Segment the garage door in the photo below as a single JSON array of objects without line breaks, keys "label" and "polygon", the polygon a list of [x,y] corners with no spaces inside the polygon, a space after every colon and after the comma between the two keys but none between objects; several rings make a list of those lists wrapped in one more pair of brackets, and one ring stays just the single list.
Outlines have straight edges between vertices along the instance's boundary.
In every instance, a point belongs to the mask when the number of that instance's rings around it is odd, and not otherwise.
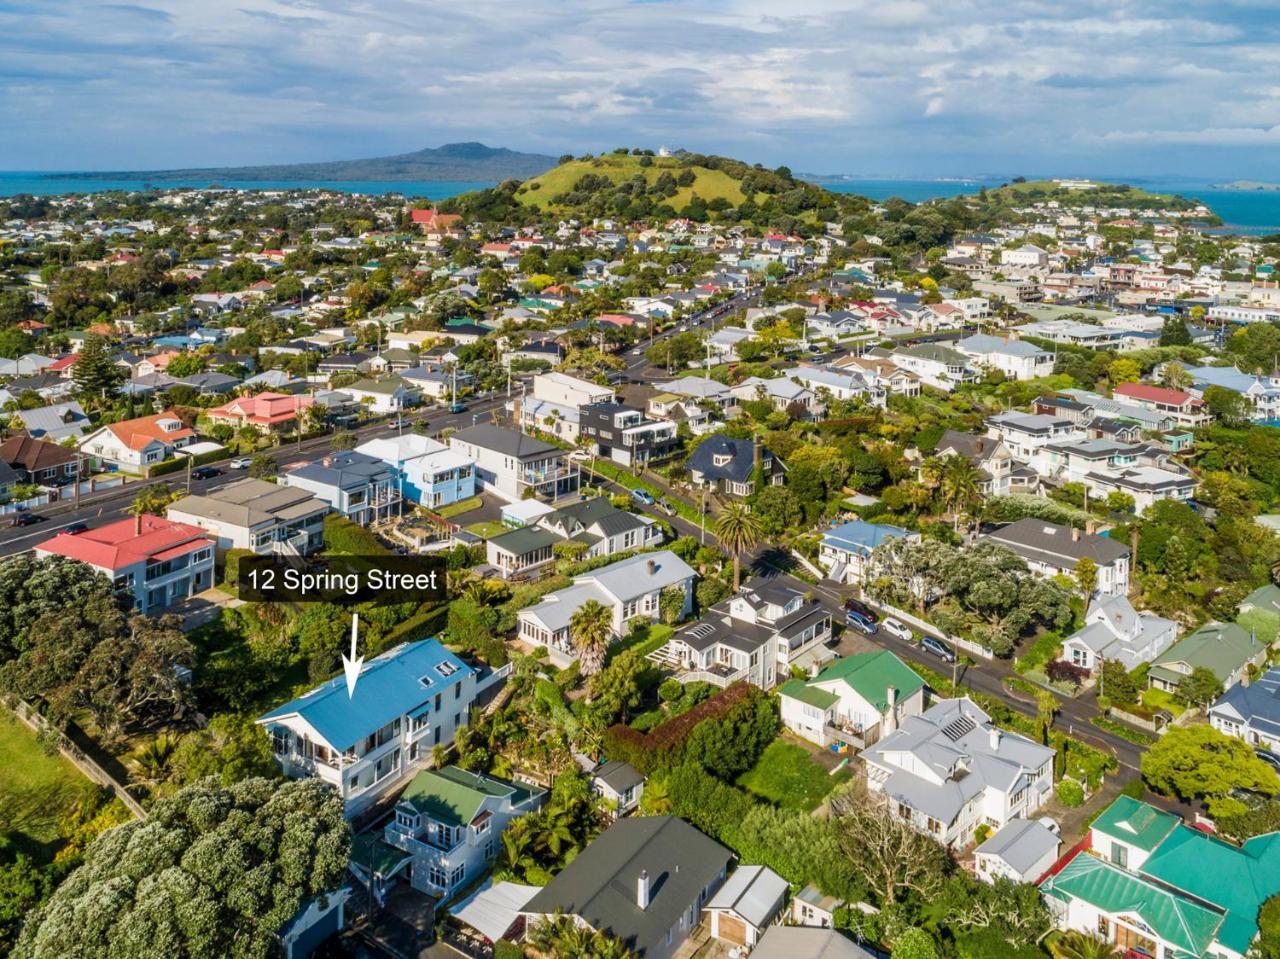
[{"label": "garage door", "polygon": [[746,945],[747,928],[744,921],[732,915],[722,912],[719,916],[718,923],[719,939],[732,944],[741,945]]}]

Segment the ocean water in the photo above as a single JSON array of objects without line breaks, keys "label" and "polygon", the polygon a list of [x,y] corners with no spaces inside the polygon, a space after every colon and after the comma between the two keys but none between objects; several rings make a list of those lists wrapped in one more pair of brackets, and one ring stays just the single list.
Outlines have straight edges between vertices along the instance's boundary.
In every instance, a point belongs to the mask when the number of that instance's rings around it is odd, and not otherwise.
[{"label": "ocean water", "polygon": [[[1250,234],[1280,233],[1280,191],[1219,190],[1212,185],[1216,181],[1147,176],[1106,178],[1160,192],[1179,193],[1203,201],[1227,224],[1223,232]],[[986,176],[970,178],[853,178],[823,185],[834,192],[855,193],[878,201],[896,196],[913,203],[977,192],[982,186],[995,187],[1009,178]],[[435,200],[494,185],[487,182],[445,181],[238,181],[221,184],[232,188],[268,190],[299,189],[323,189],[366,195],[398,194]],[[136,191],[149,187],[209,187],[216,183],[204,178],[151,183],[144,178],[128,179],[53,178],[44,173],[0,171],[0,196],[102,192],[114,190]]]}]

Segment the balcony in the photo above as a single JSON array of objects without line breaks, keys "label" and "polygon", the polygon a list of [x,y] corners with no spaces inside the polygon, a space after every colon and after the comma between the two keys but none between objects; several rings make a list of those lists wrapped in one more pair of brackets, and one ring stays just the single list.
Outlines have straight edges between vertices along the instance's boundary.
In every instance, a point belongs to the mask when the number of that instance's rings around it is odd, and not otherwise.
[{"label": "balcony", "polygon": [[824,736],[829,741],[841,741],[858,750],[864,750],[878,742],[880,735],[879,726],[865,727],[845,722],[838,722],[834,724],[830,723],[824,725]]},{"label": "balcony", "polygon": [[713,663],[704,668],[682,668],[674,677],[680,683],[704,682],[723,688],[746,678],[749,672],[749,667],[745,666],[737,669],[728,664],[720,663]]}]

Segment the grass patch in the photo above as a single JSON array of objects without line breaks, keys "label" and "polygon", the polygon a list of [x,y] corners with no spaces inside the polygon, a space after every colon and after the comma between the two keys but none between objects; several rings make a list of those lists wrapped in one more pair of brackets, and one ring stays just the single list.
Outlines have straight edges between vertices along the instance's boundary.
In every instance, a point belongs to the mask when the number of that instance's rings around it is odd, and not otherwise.
[{"label": "grass patch", "polygon": [[483,502],[481,495],[458,501],[438,508],[434,510],[437,515],[445,519],[450,519],[481,507]]},{"label": "grass patch", "polygon": [[1163,709],[1169,711],[1175,718],[1181,715],[1188,708],[1176,699],[1173,694],[1165,690],[1150,687],[1143,691],[1141,699],[1142,705],[1153,712]]},{"label": "grass patch", "polygon": [[1042,633],[1031,642],[1024,653],[1019,657],[1014,665],[1015,670],[1021,673],[1026,673],[1032,671],[1043,671],[1044,667],[1056,657],[1062,645],[1062,636],[1050,630]]},{"label": "grass patch", "polygon": [[1156,741],[1155,737],[1129,727],[1119,722],[1100,716],[1095,716],[1089,721],[1095,726],[1134,744],[1146,746],[1152,744]]},{"label": "grass patch", "polygon": [[505,526],[499,522],[493,521],[481,521],[464,527],[466,531],[486,540],[492,539],[506,532],[510,532],[510,528]]},{"label": "grass patch", "polygon": [[19,848],[41,862],[51,861],[63,838],[62,821],[65,814],[95,787],[71,763],[58,754],[49,755],[33,733],[9,710],[0,708],[0,767],[5,770],[4,782],[0,787],[0,797],[7,828],[17,835]]},{"label": "grass patch", "polygon": [[[639,174],[643,175],[648,185],[652,185],[664,171],[676,176],[685,168],[676,157],[650,157],[648,166],[640,165],[640,156],[605,154],[591,160],[574,160],[560,165],[530,180],[517,191],[516,198],[521,204],[545,210],[555,206],[554,197],[572,190],[574,184],[585,174],[607,177],[615,183],[620,183]],[[723,171],[693,165],[696,180],[689,186],[679,187],[675,195],[665,201],[678,211],[687,205],[694,193],[707,202],[723,197],[736,207],[745,199],[738,181]]]},{"label": "grass patch", "polygon": [[623,640],[613,645],[608,652],[606,662],[609,662],[619,654],[629,649],[642,659],[665,644],[675,632],[675,627],[662,623],[654,623],[640,628]]},{"label": "grass patch", "polygon": [[833,776],[812,760],[804,747],[776,739],[764,752],[754,767],[738,778],[737,785],[759,797],[784,808],[808,812],[816,808],[831,791],[851,778],[851,774],[846,768]]}]

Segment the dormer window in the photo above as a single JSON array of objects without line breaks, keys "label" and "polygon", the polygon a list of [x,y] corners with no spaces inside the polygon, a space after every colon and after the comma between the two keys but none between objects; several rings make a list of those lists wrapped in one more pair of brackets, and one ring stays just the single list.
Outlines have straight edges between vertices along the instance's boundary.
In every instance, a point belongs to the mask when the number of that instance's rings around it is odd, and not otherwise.
[{"label": "dormer window", "polygon": [[714,454],[713,459],[714,466],[725,466],[729,464],[732,458],[729,454]]},{"label": "dormer window", "polygon": [[158,420],[158,424],[163,431],[168,432],[174,432],[182,429],[183,425],[180,420],[168,419]]},{"label": "dormer window", "polygon": [[419,682],[424,688],[428,688],[432,685],[433,681],[429,675],[425,675],[419,678]]}]

